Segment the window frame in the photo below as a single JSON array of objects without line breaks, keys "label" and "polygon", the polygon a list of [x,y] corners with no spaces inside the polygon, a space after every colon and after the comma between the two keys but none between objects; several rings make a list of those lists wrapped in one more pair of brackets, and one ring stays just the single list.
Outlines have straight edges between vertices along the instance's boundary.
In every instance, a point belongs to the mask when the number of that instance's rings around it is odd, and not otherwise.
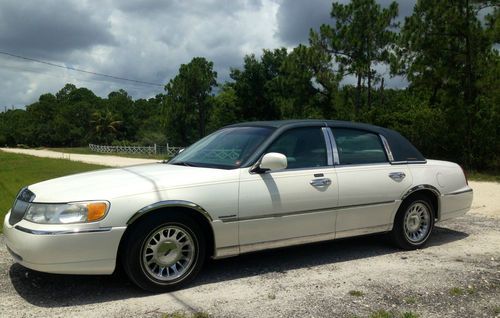
[{"label": "window frame", "polygon": [[[274,143],[277,140],[286,133],[292,130],[298,129],[311,128],[320,130],[324,142],[326,153],[326,165],[323,166],[305,167],[285,169],[277,171],[272,171],[272,173],[292,171],[311,170],[329,168],[334,168],[334,152],[331,141],[329,136],[328,131],[330,131],[330,127],[323,125],[296,125],[298,126],[287,127],[286,129],[282,129],[278,130],[276,134],[272,135],[265,143],[265,147],[260,153],[257,160],[249,166],[251,171],[255,165],[259,164],[262,158],[268,151],[268,150]],[[268,170],[264,173],[270,173]]]},{"label": "window frame", "polygon": [[[369,130],[357,128],[335,127],[328,127],[331,136],[332,144],[334,160],[334,165],[337,167],[368,166],[366,165],[379,165],[392,164],[394,161],[392,153],[389,145],[387,140],[384,136],[379,133],[374,132]],[[334,129],[339,129],[356,131],[368,133],[372,134],[378,137],[379,141],[381,145],[387,161],[381,162],[364,163],[344,164],[340,164],[340,156],[335,137]]]}]

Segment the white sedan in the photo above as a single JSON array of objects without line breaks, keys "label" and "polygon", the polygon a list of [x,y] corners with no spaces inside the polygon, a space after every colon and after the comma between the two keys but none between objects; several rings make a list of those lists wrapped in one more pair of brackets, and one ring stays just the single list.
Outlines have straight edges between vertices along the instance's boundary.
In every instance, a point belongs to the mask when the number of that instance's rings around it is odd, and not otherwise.
[{"label": "white sedan", "polygon": [[31,185],[21,190],[4,222],[6,244],[15,261],[26,267],[43,272],[77,274],[110,274],[121,265],[132,281],[143,289],[159,292],[177,289],[192,280],[200,270],[206,257],[219,258],[266,249],[381,232],[388,232],[396,244],[403,249],[420,248],[426,243],[436,222],[463,215],[470,209],[473,193],[460,166],[450,162],[425,159],[419,151],[397,132],[376,126],[341,121],[299,120],[295,121],[253,122],[228,126],[200,140],[168,162],[89,172],[50,180]]}]

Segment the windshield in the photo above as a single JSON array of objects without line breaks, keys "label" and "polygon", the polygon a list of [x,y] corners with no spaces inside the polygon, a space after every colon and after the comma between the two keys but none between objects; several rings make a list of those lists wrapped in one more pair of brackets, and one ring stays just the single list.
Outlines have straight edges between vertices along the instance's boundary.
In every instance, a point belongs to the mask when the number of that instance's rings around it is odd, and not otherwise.
[{"label": "windshield", "polygon": [[251,156],[257,148],[274,130],[268,127],[234,127],[220,130],[200,140],[182,152],[168,163],[173,164],[200,167],[206,167],[228,169],[237,168]]}]

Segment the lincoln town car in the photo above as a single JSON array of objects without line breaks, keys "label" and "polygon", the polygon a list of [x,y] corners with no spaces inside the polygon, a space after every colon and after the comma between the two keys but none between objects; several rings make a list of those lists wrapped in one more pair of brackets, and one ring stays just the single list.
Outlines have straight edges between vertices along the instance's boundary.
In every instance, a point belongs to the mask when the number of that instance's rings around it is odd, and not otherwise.
[{"label": "lincoln town car", "polygon": [[376,233],[386,233],[399,248],[410,250],[423,247],[429,239],[436,223],[465,214],[470,209],[473,193],[460,166],[451,162],[427,159],[405,138],[393,130],[366,124],[325,120],[292,120],[240,123],[225,127],[196,142],[169,161],[82,173],[41,182],[21,189],[4,221],[5,243],[14,260],[27,268],[43,272],[65,274],[112,274],[119,266],[138,287],[155,292],[164,292],[180,288],[193,280],[207,258],[222,258],[261,250]]}]

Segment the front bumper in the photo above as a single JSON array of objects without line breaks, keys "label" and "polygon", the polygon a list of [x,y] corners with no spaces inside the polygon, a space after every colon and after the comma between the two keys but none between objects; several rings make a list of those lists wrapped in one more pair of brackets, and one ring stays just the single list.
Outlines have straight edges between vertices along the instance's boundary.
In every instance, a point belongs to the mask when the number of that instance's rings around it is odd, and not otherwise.
[{"label": "front bumper", "polygon": [[12,226],[8,222],[10,212],[5,217],[3,228],[7,247],[15,261],[28,268],[43,272],[65,274],[110,274],[114,271],[119,243],[126,227],[99,228],[94,225],[42,225],[23,220]]}]

